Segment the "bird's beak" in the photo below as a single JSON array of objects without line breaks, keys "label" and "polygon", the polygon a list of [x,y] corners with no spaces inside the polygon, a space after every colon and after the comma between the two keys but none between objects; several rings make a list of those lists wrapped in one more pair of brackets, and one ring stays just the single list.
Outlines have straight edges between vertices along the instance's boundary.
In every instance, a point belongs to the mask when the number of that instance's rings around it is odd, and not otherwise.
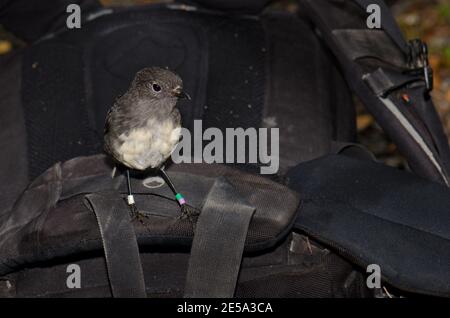
[{"label": "bird's beak", "polygon": [[173,95],[180,99],[186,99],[191,100],[191,97],[185,92],[180,88],[182,87],[178,87],[173,90]]}]

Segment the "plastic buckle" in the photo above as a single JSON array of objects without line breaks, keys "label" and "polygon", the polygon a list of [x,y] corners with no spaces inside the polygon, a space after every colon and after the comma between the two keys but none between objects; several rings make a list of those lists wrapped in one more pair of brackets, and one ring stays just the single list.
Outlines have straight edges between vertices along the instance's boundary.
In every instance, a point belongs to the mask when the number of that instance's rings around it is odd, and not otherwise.
[{"label": "plastic buckle", "polygon": [[410,53],[408,65],[416,72],[422,73],[426,85],[427,93],[431,92],[433,89],[433,71],[429,63],[428,54],[428,48],[426,43],[419,39],[416,39],[409,42]]}]

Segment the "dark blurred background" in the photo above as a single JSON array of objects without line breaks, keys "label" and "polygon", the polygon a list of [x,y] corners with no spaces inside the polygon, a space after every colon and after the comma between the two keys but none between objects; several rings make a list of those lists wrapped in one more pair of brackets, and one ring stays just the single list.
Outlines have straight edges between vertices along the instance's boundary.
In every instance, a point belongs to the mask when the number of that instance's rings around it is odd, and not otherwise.
[{"label": "dark blurred background", "polygon": [[[432,94],[433,98],[446,130],[447,135],[450,141],[450,0],[445,0],[392,0],[388,2],[407,39],[420,38],[427,42],[430,52],[430,61],[434,70],[434,90]],[[356,101],[358,114],[357,118],[358,136],[360,142],[368,147],[379,159],[392,166],[401,167],[405,166],[405,160],[399,155],[395,146],[387,137],[373,119],[371,115],[366,112],[360,103]],[[0,55],[6,55],[18,48],[25,47],[27,43],[10,32],[0,25]],[[170,2],[172,0],[100,0],[103,6],[118,6],[141,5],[153,3]],[[297,0],[281,0],[273,3],[268,10],[279,10],[298,11]]]}]

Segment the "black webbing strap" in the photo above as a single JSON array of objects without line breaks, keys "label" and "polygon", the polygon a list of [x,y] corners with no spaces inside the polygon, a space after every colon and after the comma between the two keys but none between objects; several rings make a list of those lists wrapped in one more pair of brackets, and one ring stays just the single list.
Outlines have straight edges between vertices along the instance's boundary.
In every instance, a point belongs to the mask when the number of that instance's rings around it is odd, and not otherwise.
[{"label": "black webbing strap", "polygon": [[383,29],[391,38],[402,51],[406,54],[408,53],[408,47],[407,43],[404,38],[402,33],[389,8],[384,1],[380,0],[353,0],[358,4],[366,11],[368,6],[372,4],[377,4],[380,8],[381,18],[381,26]]},{"label": "black webbing strap", "polygon": [[398,88],[405,87],[407,84],[422,81],[422,78],[418,76],[410,75],[403,73],[390,71],[389,69],[378,68],[378,69],[371,73],[366,73],[363,77],[363,79],[377,96],[385,97]]},{"label": "black webbing strap", "polygon": [[[419,42],[406,42],[387,7],[382,0],[354,0],[350,1],[332,0],[301,0],[302,9],[320,31],[322,37],[336,57],[341,66],[348,83],[377,121],[396,144],[402,154],[406,157],[411,168],[415,173],[430,180],[449,185],[450,163],[450,148],[441,123],[428,93],[432,87],[432,78],[428,63],[426,46]],[[370,4],[380,4],[382,19],[382,30],[370,30],[365,27],[365,17],[353,9],[360,7],[365,8]],[[340,20],[335,17],[346,17],[345,24]],[[387,47],[392,59],[386,55],[387,51]],[[392,53],[399,47],[398,54]],[[388,36],[383,36],[381,32],[385,32]],[[362,59],[369,56],[370,60]]]},{"label": "black webbing strap", "polygon": [[247,203],[227,180],[223,178],[217,179],[209,193],[197,223],[191,251],[184,296],[194,298],[203,297],[226,298],[233,297],[237,281],[249,224],[256,208]]},{"label": "black webbing strap", "polygon": [[373,58],[384,61],[394,66],[403,67],[407,61],[407,57],[394,45],[388,45],[392,42],[390,38],[383,30],[361,29],[336,29],[332,31],[334,38],[346,55],[349,58],[353,61],[364,58]]},{"label": "black webbing strap", "polygon": [[[123,297],[144,298],[146,297],[144,277],[136,237],[129,213],[118,192],[116,195],[89,194],[85,196],[96,216],[100,230],[105,256],[110,285],[113,297]],[[115,196],[118,199],[110,199]]]}]

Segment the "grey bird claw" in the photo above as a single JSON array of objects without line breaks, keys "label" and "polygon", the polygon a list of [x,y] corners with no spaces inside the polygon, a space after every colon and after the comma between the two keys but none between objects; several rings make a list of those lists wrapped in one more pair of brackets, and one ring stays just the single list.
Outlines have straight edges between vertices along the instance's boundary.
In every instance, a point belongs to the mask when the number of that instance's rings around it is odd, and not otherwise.
[{"label": "grey bird claw", "polygon": [[147,216],[138,210],[135,204],[133,204],[128,207],[130,207],[130,211],[131,221],[137,220],[142,224],[144,224],[144,219],[148,218]]},{"label": "grey bird claw", "polygon": [[181,208],[181,213],[180,217],[181,219],[186,218],[190,220],[192,222],[196,221],[200,213],[200,212],[198,209],[187,204],[183,204]]}]

